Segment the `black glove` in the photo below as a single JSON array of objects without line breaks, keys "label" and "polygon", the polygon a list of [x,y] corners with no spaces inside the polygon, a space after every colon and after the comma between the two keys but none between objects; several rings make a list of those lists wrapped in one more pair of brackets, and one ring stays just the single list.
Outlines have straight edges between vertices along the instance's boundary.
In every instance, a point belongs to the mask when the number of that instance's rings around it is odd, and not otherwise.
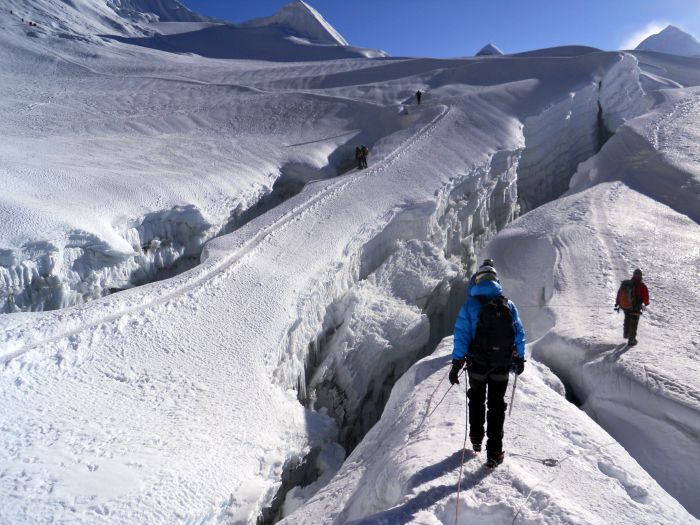
[{"label": "black glove", "polygon": [[526,360],[524,358],[516,356],[517,357],[513,357],[511,369],[516,375],[521,375],[524,371],[525,364]]},{"label": "black glove", "polygon": [[466,363],[466,358],[460,359],[453,359],[452,363],[452,367],[449,374],[449,380],[452,385],[459,384],[458,376],[460,372]]},{"label": "black glove", "polygon": [[614,307],[614,311],[618,313],[619,313],[620,309],[619,305],[617,303]]}]

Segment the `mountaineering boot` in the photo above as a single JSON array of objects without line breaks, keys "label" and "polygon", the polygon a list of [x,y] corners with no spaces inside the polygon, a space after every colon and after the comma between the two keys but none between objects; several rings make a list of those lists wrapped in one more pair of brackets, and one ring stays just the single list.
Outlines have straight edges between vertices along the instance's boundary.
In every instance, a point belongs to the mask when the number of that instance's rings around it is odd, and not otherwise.
[{"label": "mountaineering boot", "polygon": [[480,440],[472,439],[471,441],[474,452],[480,452],[482,449],[482,440]]},{"label": "mountaineering boot", "polygon": [[504,452],[503,451],[496,453],[487,453],[487,457],[486,466],[489,468],[494,468],[499,465],[503,463],[504,457]]},{"label": "mountaineering boot", "polygon": [[628,342],[628,346],[635,346],[638,342],[636,338],[634,337],[630,338],[629,338]]}]

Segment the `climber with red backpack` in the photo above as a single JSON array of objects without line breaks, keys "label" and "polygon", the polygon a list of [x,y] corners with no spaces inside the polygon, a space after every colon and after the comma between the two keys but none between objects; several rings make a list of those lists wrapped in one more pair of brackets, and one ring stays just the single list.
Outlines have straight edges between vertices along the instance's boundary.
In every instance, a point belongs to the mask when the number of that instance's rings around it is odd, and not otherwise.
[{"label": "climber with red backpack", "polygon": [[[468,397],[469,401],[469,436],[475,453],[481,451],[484,434],[484,423],[487,423],[486,436],[487,466],[492,468],[502,463],[504,458],[502,443],[506,406],[504,399],[508,383],[509,370],[518,375],[523,374],[525,362],[525,334],[517,309],[513,303],[502,295],[502,288],[497,278],[496,270],[490,266],[481,266],[475,277],[476,283],[469,292],[470,296],[460,310],[454,329],[454,349],[452,355],[452,367],[449,374],[451,384],[459,384],[459,372],[466,366],[469,379]],[[488,399],[488,415],[485,405]]]},{"label": "climber with red backpack", "polygon": [[633,346],[637,344],[636,335],[640,317],[645,307],[649,305],[649,294],[648,289],[642,278],[642,273],[641,269],[635,269],[631,279],[622,281],[617,293],[615,307],[615,311],[623,310],[624,314],[623,337],[628,340],[628,345]]}]

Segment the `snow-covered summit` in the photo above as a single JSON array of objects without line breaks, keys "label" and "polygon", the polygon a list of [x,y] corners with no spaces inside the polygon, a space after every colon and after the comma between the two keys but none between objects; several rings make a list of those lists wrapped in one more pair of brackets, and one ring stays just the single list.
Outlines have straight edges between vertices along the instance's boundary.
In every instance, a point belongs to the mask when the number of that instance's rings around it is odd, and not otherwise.
[{"label": "snow-covered summit", "polygon": [[285,5],[276,13],[271,16],[252,20],[243,24],[244,27],[256,27],[277,26],[288,30],[294,36],[306,39],[314,43],[348,46],[348,43],[339,32],[328,23],[321,14],[302,0],[297,0]]},{"label": "snow-covered summit", "polygon": [[700,43],[695,37],[673,25],[669,25],[660,32],[647,38],[638,45],[636,49],[685,56],[696,56],[700,55]]},{"label": "snow-covered summit", "polygon": [[504,54],[495,44],[489,43],[483,47],[477,52],[475,56],[501,56]]},{"label": "snow-covered summit", "polygon": [[16,17],[37,23],[37,31],[41,33],[89,37],[101,34],[136,35],[144,33],[146,25],[155,22],[201,22],[212,21],[207,17],[196,13],[186,8],[179,0],[73,0],[69,2],[61,0],[38,0],[30,2],[23,0],[7,0],[4,6]]}]

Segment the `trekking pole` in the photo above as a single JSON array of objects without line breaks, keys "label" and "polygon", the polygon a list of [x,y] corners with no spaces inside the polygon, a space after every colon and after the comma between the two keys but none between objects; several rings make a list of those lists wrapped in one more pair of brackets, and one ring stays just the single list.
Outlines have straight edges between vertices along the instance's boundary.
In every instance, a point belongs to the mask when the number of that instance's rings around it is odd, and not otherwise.
[{"label": "trekking pole", "polygon": [[518,374],[515,374],[515,376],[512,393],[510,403],[509,413],[508,415],[510,419],[510,417],[512,412],[514,400],[515,393],[517,385],[518,378]]},{"label": "trekking pole", "polygon": [[455,525],[458,525],[459,509],[462,476],[468,435],[468,418],[469,414],[468,403],[469,402],[468,395],[468,374],[465,373],[465,433],[462,451],[460,468],[457,489],[457,494],[455,512]]}]

